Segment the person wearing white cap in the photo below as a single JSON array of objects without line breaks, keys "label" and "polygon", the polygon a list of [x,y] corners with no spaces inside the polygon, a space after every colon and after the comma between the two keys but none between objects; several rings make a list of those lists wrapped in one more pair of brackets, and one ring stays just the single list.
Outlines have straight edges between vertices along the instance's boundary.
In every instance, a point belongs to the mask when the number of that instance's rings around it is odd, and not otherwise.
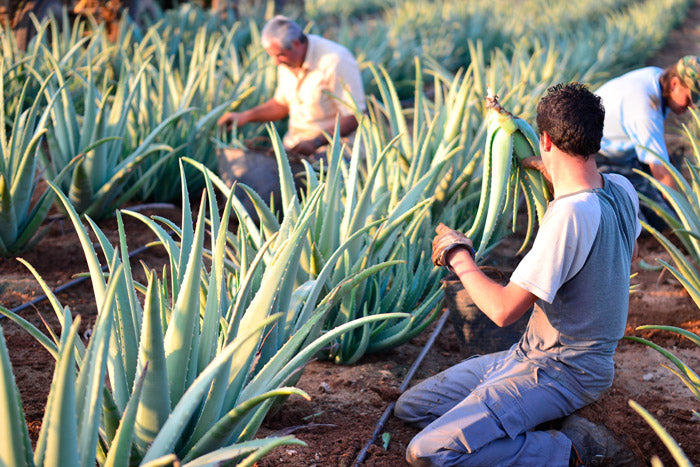
[{"label": "person wearing white cap", "polygon": [[[596,158],[600,172],[622,174],[631,181],[639,193],[664,206],[665,202],[660,192],[643,176],[635,173],[634,169],[644,171],[666,186],[676,188],[670,172],[661,161],[670,162],[664,135],[664,123],[670,112],[680,115],[695,104],[700,90],[700,58],[690,55],[682,58],[668,68],[647,67],[631,71],[605,83],[595,93],[601,97],[605,111],[603,137],[600,151]],[[666,225],[650,208],[642,206],[642,215],[654,227],[661,231]]]}]

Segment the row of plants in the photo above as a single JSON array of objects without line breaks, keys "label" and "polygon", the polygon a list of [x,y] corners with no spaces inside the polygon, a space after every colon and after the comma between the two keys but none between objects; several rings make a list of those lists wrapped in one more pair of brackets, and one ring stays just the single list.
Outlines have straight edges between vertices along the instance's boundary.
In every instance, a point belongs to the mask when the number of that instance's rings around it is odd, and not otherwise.
[{"label": "row of plants", "polygon": [[[663,234],[644,221],[642,227],[661,244],[670,256],[671,262],[657,258],[658,263],[675,277],[688,293],[693,302],[700,308],[700,242],[700,212],[698,206],[700,202],[700,148],[696,130],[700,124],[700,117],[695,109],[689,109],[691,121],[682,125],[692,152],[683,159],[681,169],[659,158],[660,162],[669,170],[675,183],[675,188],[669,187],[660,183],[646,172],[636,171],[640,176],[645,177],[658,190],[662,193],[668,204],[660,204],[639,193],[640,199],[665,221],[668,227]],[[669,362],[662,365],[682,381],[696,399],[700,402],[700,376],[690,365],[671,351],[647,339],[636,336],[625,336],[625,339],[648,346],[663,355]],[[655,417],[636,401],[630,399],[629,404],[653,429],[668,449],[678,466],[691,466],[692,462],[687,456],[678,442],[672,437]],[[659,323],[637,327],[636,331],[658,331],[672,333],[683,339],[687,339],[700,348],[700,336],[686,329]],[[691,419],[700,424],[700,412],[692,410]],[[652,459],[652,465],[662,465],[657,456]]]},{"label": "row of plants", "polygon": [[[283,149],[273,127],[269,128],[280,170],[283,211],[279,213],[250,191],[261,222],[257,226],[232,193],[208,168],[213,120],[235,99],[243,103],[259,90],[240,80],[260,78],[260,100],[269,94],[272,70],[259,50],[240,55],[235,31],[224,35],[194,34],[200,51],[188,55],[182,45],[172,57],[161,35],[144,36],[139,53],[112,56],[108,45],[94,36],[75,38],[75,45],[60,52],[36,41],[47,62],[13,64],[7,77],[32,76],[12,89],[34,90],[46,102],[14,107],[17,123],[29,119],[42,125],[23,132],[26,147],[38,146],[47,151],[42,160],[54,181],[47,198],[57,196],[75,224],[88,259],[99,322],[86,350],[75,337],[76,323],[53,296],[53,306],[63,326],[61,337],[41,337],[36,329],[24,324],[58,358],[57,376],[32,462],[43,465],[49,449],[65,449],[83,463],[116,463],[113,456],[131,456],[143,463],[182,459],[203,463],[225,459],[251,463],[271,447],[290,439],[250,441],[271,403],[289,394],[304,362],[318,353],[339,363],[353,363],[365,353],[398,345],[424,329],[435,316],[441,297],[438,273],[427,258],[432,227],[439,221],[471,225],[477,217],[487,132],[483,99],[487,85],[503,96],[502,103],[521,115],[529,117],[545,86],[589,73],[577,58],[543,42],[521,40],[508,52],[486,50],[483,44],[469,43],[470,66],[456,73],[429,59],[426,73],[420,61],[414,63],[413,107],[404,108],[393,77],[380,64],[369,68],[378,91],[370,100],[349,159],[344,159],[341,141],[335,137],[321,171],[307,166],[305,193],[298,199]],[[120,228],[121,245],[110,245],[91,217],[100,217],[94,194],[103,191],[110,210],[128,194],[148,189],[148,177],[172,163],[181,175],[183,219],[172,240],[158,220],[142,219],[159,237],[171,260],[160,276],[148,270],[148,284],[138,284],[132,279],[127,260],[126,233]],[[214,104],[219,87],[212,85],[223,56],[230,58],[243,56],[229,72],[242,84],[234,98]],[[105,277],[78,215],[85,215],[111,267]],[[196,175],[206,189],[195,224],[191,219],[188,194]],[[20,425],[9,462],[33,457]],[[76,425],[53,424],[78,396],[92,397],[76,406]],[[53,154],[63,147],[78,147],[81,152],[60,169]],[[125,169],[139,174],[139,186],[112,188]],[[226,194],[227,206],[220,216],[213,187]],[[19,403],[9,377],[4,388],[9,402]],[[505,228],[479,246],[485,252],[506,232]],[[80,193],[93,193],[83,211],[77,209]],[[128,154],[117,171],[110,154]],[[235,232],[229,232],[230,209],[238,220]],[[12,220],[27,215],[26,202],[13,214]],[[211,249],[204,248],[204,230],[212,237]],[[424,87],[430,78],[434,95],[428,98]],[[119,73],[109,74],[111,60],[119,64]],[[143,155],[139,166],[125,167]],[[177,161],[180,154],[188,157],[186,165]],[[107,181],[93,183],[100,173]],[[79,376],[69,374],[77,363]],[[33,157],[20,164],[37,164]]]},{"label": "row of plants", "polygon": [[[147,284],[135,282],[129,263],[127,241],[122,220],[118,214],[119,245],[111,245],[96,223],[86,218],[110,267],[105,276],[86,227],[67,198],[55,185],[51,185],[74,224],[87,260],[98,311],[94,331],[86,348],[77,335],[81,317],[73,319],[69,308],[61,306],[49,287],[27,263],[49,298],[61,326],[60,337],[52,333],[48,337],[19,316],[0,306],[0,312],[27,330],[56,358],[56,368],[38,441],[32,451],[4,340],[0,345],[0,363],[5,376],[0,387],[0,399],[5,410],[0,425],[6,448],[0,455],[3,465],[95,465],[168,465],[179,460],[190,467],[231,461],[249,466],[277,445],[300,442],[290,437],[252,439],[268,410],[291,394],[309,397],[293,386],[306,362],[341,335],[376,321],[402,318],[403,313],[364,317],[323,332],[321,324],[332,308],[371,276],[396,262],[386,262],[348,274],[328,290],[322,277],[299,284],[297,278],[306,237],[313,226],[313,215],[321,198],[322,186],[317,187],[304,207],[280,226],[288,234],[267,239],[265,246],[233,266],[226,253],[227,248],[245,247],[253,235],[242,226],[236,238],[227,230],[235,198],[230,194],[220,217],[210,178],[194,223],[190,213],[189,196],[182,169],[183,213],[181,226],[149,219],[136,212],[123,212],[142,220],[161,240],[170,260],[163,271],[146,270]],[[346,241],[334,251],[324,270],[329,272],[351,243]],[[176,230],[177,241],[168,236],[167,228]],[[212,242],[209,249],[204,244],[207,229]],[[276,239],[279,243],[274,250],[269,249]]]},{"label": "row of plants", "polygon": [[[135,40],[135,29],[123,28],[119,44],[109,44],[102,31],[87,32],[84,23],[69,24],[67,16],[42,24],[26,55],[15,51],[11,34],[2,35],[3,57],[4,121],[29,113],[39,115],[22,134],[28,139],[45,131],[45,138],[36,139],[40,154],[40,166],[47,179],[55,180],[79,211],[97,219],[113,215],[114,209],[131,200],[173,200],[179,195],[177,156],[186,155],[214,168],[216,152],[216,119],[226,108],[253,105],[272,95],[275,73],[260,46],[256,24],[252,21],[225,27],[190,6],[184,6]],[[612,17],[605,29],[609,61],[582,62],[579,57],[591,54],[563,54],[570,43],[519,41],[506,53],[480,42],[467,48],[472,73],[468,83],[449,77],[452,65],[427,58],[445,78],[468,88],[459,96],[468,96],[468,102],[478,102],[486,95],[485,82],[498,92],[514,92],[512,111],[527,118],[541,90],[554,81],[594,75],[595,66],[622,62],[619,49],[629,43],[666,33],[682,11],[683,2],[677,0],[664,6],[670,13],[658,15],[656,3],[646,5],[650,15],[667,19],[657,35],[634,29],[635,20],[628,15]],[[13,239],[6,235],[0,252],[7,257],[27,247],[46,210],[41,206],[25,224],[18,218],[11,230],[24,230]],[[453,161],[453,168],[464,167],[481,142],[467,141],[468,154]],[[260,134],[253,128],[246,128],[234,135],[238,145]],[[188,182],[193,190],[201,188],[202,177],[188,167]],[[5,153],[5,159],[35,158],[34,146],[23,155]],[[14,216],[26,217],[27,208],[20,198]],[[611,40],[613,29],[627,33],[616,42]],[[382,84],[372,72],[372,84],[380,94]],[[386,72],[399,96],[399,80]],[[411,160],[410,150],[402,143],[405,159]],[[22,179],[32,178],[35,172],[29,169]],[[19,175],[7,172],[3,177],[19,179]],[[474,132],[461,126],[469,139]],[[473,117],[469,125],[477,126],[481,123]],[[21,183],[24,191],[35,183]],[[396,71],[396,66],[384,66],[384,70]],[[581,43],[575,33],[571,42]],[[378,61],[382,64],[393,65],[389,60]],[[412,57],[408,63],[416,70]],[[8,124],[4,131],[13,132]],[[6,198],[4,204],[15,204]]]}]

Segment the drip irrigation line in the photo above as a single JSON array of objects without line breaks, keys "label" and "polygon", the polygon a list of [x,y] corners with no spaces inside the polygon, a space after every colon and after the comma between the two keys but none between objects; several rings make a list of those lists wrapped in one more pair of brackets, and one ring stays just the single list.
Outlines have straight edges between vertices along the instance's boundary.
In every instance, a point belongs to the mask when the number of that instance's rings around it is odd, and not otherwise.
[{"label": "drip irrigation line", "polygon": [[[84,275],[61,285],[51,290],[55,294],[62,292],[71,287],[81,283],[87,280],[90,276]],[[43,294],[29,301],[10,310],[13,313],[18,313],[47,299],[48,299],[47,295]],[[153,246],[160,244],[159,242],[151,243],[144,245],[129,253],[128,258],[131,258],[149,249]],[[108,264],[105,264],[101,269],[104,273],[108,268]],[[167,233],[171,236],[176,233],[172,230]],[[0,315],[0,320],[6,317],[4,315]],[[165,203],[162,205],[168,207]],[[147,206],[152,208],[152,205]]]},{"label": "drip irrigation line", "polygon": [[[162,209],[175,208],[175,205],[171,203],[146,203],[129,207],[128,209],[132,211],[140,211],[148,209]],[[43,294],[29,301],[10,310],[13,313],[18,313],[47,299],[47,295]],[[62,292],[71,287],[79,284],[87,280],[89,276],[81,276],[57,287],[51,290],[55,294]],[[128,257],[131,258],[151,248],[153,245],[146,244],[129,253]],[[48,217],[51,222],[60,221],[66,217],[62,214]],[[104,272],[108,269],[108,265],[106,264],[100,269]],[[168,233],[171,237],[175,232],[171,230]],[[0,315],[0,320],[6,317],[4,315]]]},{"label": "drip irrigation line", "polygon": [[[90,276],[84,275],[63,284],[51,290],[55,294],[62,292],[71,287],[81,283],[87,280]],[[10,310],[13,313],[18,313],[49,298],[45,294],[35,298],[30,301],[16,307]],[[147,250],[153,246],[151,245],[144,245],[129,253],[129,259]],[[100,269],[104,272],[109,268],[107,264]],[[4,315],[0,315],[0,319],[6,318]]]},{"label": "drip irrigation line", "polygon": [[[400,387],[401,394],[406,390],[422,361],[432,346],[437,337],[441,331],[446,321],[449,314],[449,309],[446,309],[438,322],[429,339],[407,373]],[[360,452],[355,460],[354,467],[360,466],[364,461],[369,449],[379,435],[391,415],[396,402],[392,401],[387,407],[378,422],[371,437]]]}]

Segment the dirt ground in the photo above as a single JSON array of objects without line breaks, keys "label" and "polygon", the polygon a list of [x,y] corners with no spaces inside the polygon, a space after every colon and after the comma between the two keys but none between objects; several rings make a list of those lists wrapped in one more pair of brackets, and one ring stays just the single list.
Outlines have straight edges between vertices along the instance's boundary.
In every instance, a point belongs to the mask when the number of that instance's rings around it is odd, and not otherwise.
[{"label": "dirt ground", "polygon": [[[370,438],[383,412],[398,396],[406,374],[431,336],[432,328],[408,343],[385,353],[367,356],[354,366],[339,366],[323,361],[309,362],[298,385],[312,397],[311,401],[293,397],[276,413],[268,417],[260,432],[260,436],[292,433],[307,443],[306,447],[280,447],[259,463],[259,467],[288,466],[353,466],[358,454]],[[616,356],[616,375],[613,387],[597,403],[580,411],[587,418],[606,425],[620,437],[636,455],[642,465],[657,453],[667,466],[673,463],[665,448],[644,421],[629,408],[627,401],[633,398],[653,413],[682,445],[691,460],[700,461],[700,428],[690,418],[691,409],[698,410],[698,403],[676,377],[661,366],[662,360],[656,353],[638,344],[622,341]],[[635,333],[635,327],[644,324],[671,324],[700,333],[700,312],[682,288],[669,274],[641,269],[638,260],[632,270],[639,273],[633,280],[640,289],[631,295],[627,334],[645,336],[674,351],[696,370],[700,367],[700,351],[670,334],[657,332]],[[32,438],[38,435],[53,368],[53,359],[34,339],[4,318],[0,323],[6,338]],[[34,249],[23,256],[53,288],[65,283],[88,269],[72,225],[58,219],[50,225],[49,232]],[[412,379],[411,385],[481,350],[473,345],[460,346],[452,319],[448,319]],[[367,453],[365,466],[402,466],[406,446],[417,430],[391,417]],[[0,260],[0,304],[11,310],[42,294],[39,287],[23,265],[13,259]],[[82,316],[86,330],[94,321],[96,310],[88,280],[57,294],[61,303]],[[152,234],[137,221],[125,216],[126,230],[131,251],[153,240]],[[42,327],[40,315],[56,329],[56,318],[45,301],[20,312],[23,317]],[[640,259],[649,263],[668,256],[652,237],[640,240]],[[155,267],[167,258],[161,248],[156,247],[132,258],[132,271],[140,271],[139,260]],[[510,258],[517,241],[505,241],[495,261],[502,268],[508,268],[504,258]],[[173,208],[144,209],[143,214],[164,216],[179,222],[179,209]],[[102,230],[116,243],[116,221],[111,220],[101,223]]]},{"label": "dirt ground", "polygon": [[[308,444],[304,447],[279,447],[259,463],[260,467],[287,466],[353,466],[358,454],[370,438],[383,412],[397,397],[407,372],[429,339],[430,330],[410,342],[386,353],[366,356],[357,365],[338,366],[322,361],[314,361],[308,364],[298,385],[312,397],[311,401],[293,397],[265,421],[259,436],[292,433]],[[700,410],[700,404],[673,374],[661,366],[662,358],[655,352],[639,344],[622,340],[615,358],[616,374],[613,386],[599,401],[581,411],[582,415],[611,429],[634,453],[640,465],[647,465],[653,455],[658,455],[667,466],[675,464],[666,449],[651,429],[627,404],[630,399],[637,401],[654,415],[681,445],[693,463],[700,463],[700,424],[691,421],[691,410]],[[679,326],[700,334],[700,311],[671,274],[641,269],[640,260],[650,263],[668,256],[653,238],[647,237],[640,240],[640,258],[632,265],[638,290],[631,295],[627,334],[647,337],[675,352],[696,370],[700,372],[700,352],[689,343],[669,333],[635,331],[635,327],[646,324],[663,324]],[[34,339],[4,318],[0,323],[7,341],[30,432],[34,438],[38,435],[53,368],[53,359]],[[35,248],[23,256],[52,287],[63,284],[88,269],[72,226],[66,221],[54,219],[48,233]],[[403,466],[405,448],[416,431],[391,416],[369,449],[363,466]],[[461,348],[452,322],[448,320],[412,379],[412,384],[436,373],[472,354],[476,349]],[[12,309],[40,295],[40,289],[25,267],[14,259],[0,259],[0,305]],[[700,4],[699,0],[691,10],[687,22],[673,34],[665,49],[647,63],[663,66],[688,53],[700,53]],[[85,327],[94,321],[96,310],[88,280],[58,294],[60,302],[82,316]],[[126,217],[126,231],[131,251],[153,239],[152,234],[139,222]],[[44,302],[20,312],[23,317],[40,326],[39,312],[50,323],[56,323],[52,310]],[[157,246],[134,258],[133,271],[140,271],[137,261],[142,260],[153,266],[164,263],[166,256]],[[179,222],[179,210],[175,207],[153,207],[142,211],[148,215],[158,214]],[[99,225],[116,242],[116,221],[110,220]],[[677,142],[677,151],[683,151],[683,142]]]}]

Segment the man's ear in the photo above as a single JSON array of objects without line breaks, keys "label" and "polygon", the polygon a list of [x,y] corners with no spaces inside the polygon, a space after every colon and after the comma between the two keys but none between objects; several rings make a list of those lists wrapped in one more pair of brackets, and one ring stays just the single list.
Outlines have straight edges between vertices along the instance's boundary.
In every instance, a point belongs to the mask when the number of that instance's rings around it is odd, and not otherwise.
[{"label": "man's ear", "polygon": [[547,133],[543,131],[540,135],[540,150],[542,151],[551,152],[552,143],[551,139]]},{"label": "man's ear", "polygon": [[680,78],[677,76],[673,76],[669,82],[670,90],[672,90],[679,86],[678,85],[682,84]]}]

